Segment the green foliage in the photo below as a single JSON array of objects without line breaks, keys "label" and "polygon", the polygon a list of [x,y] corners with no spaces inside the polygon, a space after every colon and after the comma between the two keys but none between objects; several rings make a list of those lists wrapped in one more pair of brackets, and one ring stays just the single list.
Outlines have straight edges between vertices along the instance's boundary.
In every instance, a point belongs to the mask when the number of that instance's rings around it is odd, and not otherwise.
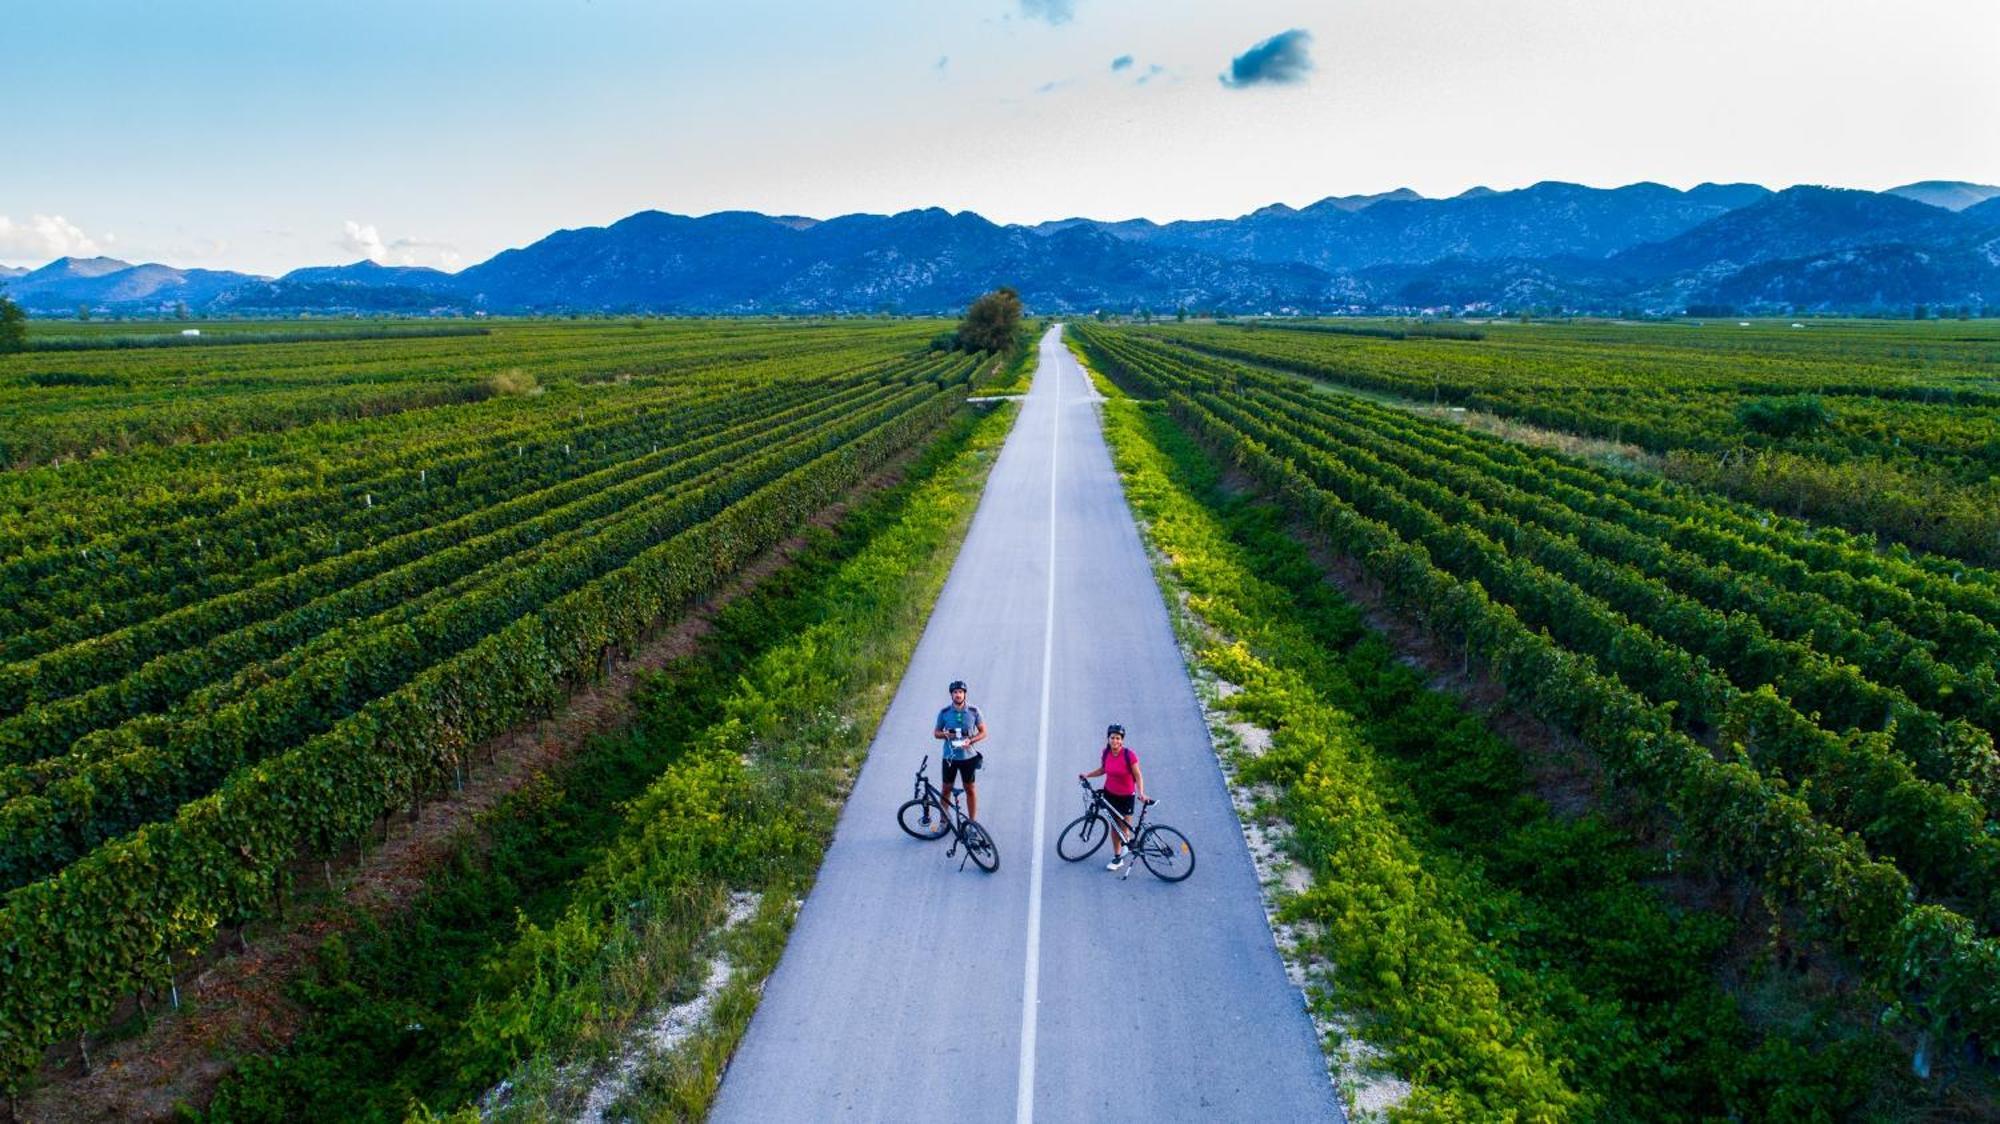
[{"label": "green foliage", "polygon": [[1277,511],[1221,489],[1218,469],[1158,410],[1115,401],[1106,411],[1117,467],[1169,581],[1210,631],[1197,642],[1197,662],[1238,687],[1221,705],[1276,734],[1268,750],[1239,758],[1243,781],[1265,785],[1288,826],[1288,851],[1313,871],[1315,886],[1284,905],[1287,918],[1313,923],[1308,948],[1333,962],[1326,1002],[1417,1086],[1396,1118],[1782,1119],[1789,1103],[1838,1113],[1903,1095],[1893,1044],[1868,1026],[1755,1030],[1712,977],[1732,927],[1722,916],[1670,907],[1649,887],[1662,865],[1599,817],[1562,818],[1529,793],[1528,769],[1516,751],[1412,673],[1331,589]]},{"label": "green foliage", "polygon": [[[824,617],[843,566],[897,525],[918,490],[947,471],[967,440],[991,441],[968,416],[947,429],[897,486],[868,498],[775,574],[722,609],[696,651],[673,662],[638,692],[639,721],[632,731],[591,741],[567,765],[508,800],[490,816],[484,846],[468,841],[394,924],[328,944],[298,996],[311,1018],[294,1044],[270,1059],[252,1059],[221,1091],[209,1115],[218,1120],[282,1119],[307,1104],[339,1105],[346,1116],[398,1116],[411,1098],[432,1098],[462,1086],[455,1064],[473,1009],[503,981],[485,965],[516,939],[521,921],[545,926],[556,922],[597,855],[632,826],[618,809],[641,794],[715,722],[758,659]],[[668,942],[686,959],[686,937]],[[705,898],[698,921],[706,923],[713,901]]]},{"label": "green foliage", "polygon": [[1485,332],[1475,329],[1424,322],[1411,323],[1403,321],[1355,324],[1318,320],[1254,322],[1258,328],[1281,331],[1315,333],[1326,335],[1393,340],[1418,339],[1450,339],[1474,341],[1485,339]]},{"label": "green foliage", "polygon": [[24,351],[28,345],[26,314],[22,309],[3,293],[0,293],[0,354]]},{"label": "green foliage", "polygon": [[[0,405],[10,420],[0,428],[0,463],[21,468],[117,452],[124,474],[108,492],[142,499],[163,475],[190,498],[209,488],[244,487],[263,492],[309,468],[345,469],[366,453],[409,457],[441,444],[466,454],[482,435],[532,416],[561,416],[533,409],[459,419],[432,411],[488,400],[487,378],[520,368],[570,408],[649,410],[706,371],[758,386],[791,380],[804,364],[822,376],[916,355],[939,322],[735,323],[719,321],[669,321],[637,333],[610,321],[539,320],[493,324],[358,325],[353,322],[203,324],[201,337],[180,337],[178,326],[140,333],[130,324],[81,324],[35,333],[28,356],[12,359],[0,374]],[[60,395],[29,393],[26,380],[52,371],[96,378]],[[32,475],[0,486],[9,504],[34,502],[43,481]],[[79,531],[128,522],[99,504],[80,512]],[[771,333],[782,333],[783,346],[770,347]]]},{"label": "green foliage", "polygon": [[979,392],[986,395],[1025,394],[1029,389],[1038,366],[1040,349],[1038,343],[1045,327],[1044,322],[1022,323],[1018,329],[1016,342],[1002,360],[992,365],[993,375],[976,386]]},{"label": "green foliage", "polygon": [[[182,336],[177,329],[166,333],[114,334],[105,331],[63,335],[51,334],[37,339],[30,347],[35,352],[68,352],[192,347],[206,348],[260,344],[424,339],[491,335],[491,330],[484,327],[449,325],[275,330],[238,328],[219,330],[216,324],[205,325],[201,337]],[[102,385],[129,385],[131,380],[114,378]]]},{"label": "green foliage", "polygon": [[338,1105],[343,1116],[399,1113],[409,1098],[444,1107],[468,1102],[505,1077],[514,1116],[541,1115],[566,1062],[595,1060],[617,1044],[625,1028],[690,968],[728,890],[761,890],[765,903],[736,952],[737,973],[710,1026],[672,1060],[660,1095],[686,1117],[698,1117],[782,947],[792,898],[811,882],[840,804],[839,778],[865,747],[878,710],[854,711],[856,698],[877,699],[908,658],[1011,414],[951,423],[897,489],[863,506],[766,590],[725,608],[705,649],[642,689],[640,731],[597,748],[545,789],[522,797],[500,828],[497,857],[486,868],[450,872],[408,920],[355,946],[329,949],[305,997],[318,1014],[297,1048],[252,1068],[217,1099],[216,1119],[280,1119],[304,1104]]},{"label": "green foliage", "polygon": [[1022,313],[1022,305],[1018,294],[1011,288],[1003,287],[978,297],[973,301],[956,333],[961,346],[968,350],[1008,352],[1016,346]]},{"label": "green foliage", "polygon": [[[838,418],[821,417],[805,432],[778,430],[615,489],[600,491],[569,509],[570,518],[594,511],[611,513],[482,568],[476,562],[549,530],[550,519],[517,524],[482,552],[469,544],[427,556],[420,563],[443,577],[466,575],[448,599],[409,598],[410,586],[392,583],[374,593],[403,592],[381,615],[319,633],[305,646],[279,647],[306,637],[281,629],[257,650],[283,652],[276,666],[268,662],[222,688],[197,692],[175,713],[105,730],[85,748],[13,775],[36,795],[0,805],[0,820],[15,829],[0,844],[0,877],[8,887],[50,871],[130,828],[167,814],[239,767],[322,731],[326,725],[406,683],[435,661],[585,587],[682,535],[695,534],[745,496],[799,473],[844,447],[899,428],[914,407],[936,396],[926,385],[901,391],[875,407]],[[90,691],[22,716],[31,754],[55,753],[84,732],[105,728],[131,705],[129,692]],[[178,672],[180,686],[216,675],[217,667],[170,658],[166,670],[156,661],[139,670],[142,680]],[[672,497],[667,488],[705,468],[723,478]],[[324,606],[304,618],[319,624]]]},{"label": "green foliage", "polygon": [[1739,403],[1735,412],[1736,420],[1746,428],[1759,433],[1782,438],[1806,436],[1824,430],[1833,423],[1833,416],[1819,397],[1812,395],[1800,395],[1778,398],[1756,398]]},{"label": "green foliage", "polygon": [[[9,638],[29,658],[0,665],[7,767],[0,770],[0,870],[15,889],[0,916],[0,1073],[11,1084],[56,1037],[88,1030],[133,989],[156,987],[220,922],[254,918],[275,899],[294,861],[351,844],[381,815],[453,782],[480,741],[543,710],[659,620],[675,617],[904,449],[931,437],[957,407],[978,360],[913,356],[909,328],[788,339],[831,342],[832,372],[796,355],[773,357],[785,380],[757,361],[669,381],[652,400],[593,413],[578,393],[497,399],[513,422],[498,429],[411,426],[407,432],[463,453],[409,466],[407,448],[352,449],[358,463],[391,471],[399,484],[364,475],[328,484],[325,462],[306,466],[306,484],[243,503],[230,491],[207,517],[123,527],[92,541],[121,564],[103,568],[74,548],[10,555],[0,579],[40,591],[49,575],[73,572],[89,597],[126,583],[162,591],[123,624],[85,616],[78,641],[50,626]],[[209,586],[175,587],[174,565],[206,577],[211,536],[226,550],[233,538],[263,548]],[[104,458],[46,483],[130,483],[123,458]],[[69,534],[92,508],[67,508]],[[9,610],[35,612],[32,594]]]},{"label": "green foliage", "polygon": [[1534,426],[1637,446],[1666,458],[1669,470],[1762,504],[1990,566],[2000,564],[2000,396],[2000,333],[1954,323],[1757,322],[1740,329],[1733,320],[1723,324],[1525,324],[1503,330],[1387,321],[1374,323],[1251,321],[1234,327],[1177,325],[1154,327],[1146,336],[1182,351],[1298,373],[1322,382],[1428,403],[1476,409]]},{"label": "green foliage", "polygon": [[[1990,935],[2000,915],[2000,837],[1991,829],[1995,790],[1991,662],[1996,646],[1993,576],[1962,568],[1946,581],[1932,567],[1770,517],[1342,395],[1314,394],[1282,376],[1151,343],[1139,333],[1081,332],[1094,363],[1136,393],[1164,398],[1173,416],[1273,493],[1339,552],[1358,561],[1393,603],[1493,670],[1523,706],[1589,744],[1615,782],[1670,814],[1686,849],[1721,871],[1754,881],[1804,919],[1802,936],[1856,957],[1905,1019],[1960,1038],[1990,1043],[2000,1031],[2000,947]],[[1972,701],[1882,684],[1822,656],[1820,644],[1858,652],[1890,683],[1966,684]],[[1867,733],[1840,729],[1841,706],[1871,700],[1855,717],[1889,729]],[[1760,599],[1814,616],[1786,625]],[[1890,666],[1932,644],[1946,645],[1925,663]],[[1824,704],[1828,715],[1800,710],[1787,695]],[[1971,720],[1945,721],[1932,707],[1954,708]],[[1708,600],[1735,601],[1733,615],[1711,611]]]}]

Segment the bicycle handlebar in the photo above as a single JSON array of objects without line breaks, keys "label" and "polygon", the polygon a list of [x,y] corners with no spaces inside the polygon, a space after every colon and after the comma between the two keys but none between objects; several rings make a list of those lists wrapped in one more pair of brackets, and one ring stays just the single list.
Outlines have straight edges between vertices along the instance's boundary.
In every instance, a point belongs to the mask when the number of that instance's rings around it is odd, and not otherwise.
[{"label": "bicycle handlebar", "polygon": [[[1086,777],[1078,776],[1079,785],[1089,792],[1095,794],[1101,791],[1090,784]],[[1157,803],[1157,799],[1148,797],[1142,799],[1143,805],[1149,807]]]}]

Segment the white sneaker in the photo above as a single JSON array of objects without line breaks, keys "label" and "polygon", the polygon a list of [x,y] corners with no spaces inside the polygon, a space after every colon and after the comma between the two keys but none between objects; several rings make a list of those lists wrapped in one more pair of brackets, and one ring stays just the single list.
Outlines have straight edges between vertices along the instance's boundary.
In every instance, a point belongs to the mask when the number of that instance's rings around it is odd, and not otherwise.
[{"label": "white sneaker", "polygon": [[1126,861],[1125,857],[1121,855],[1113,858],[1106,866],[1107,871],[1117,871],[1121,870]]}]

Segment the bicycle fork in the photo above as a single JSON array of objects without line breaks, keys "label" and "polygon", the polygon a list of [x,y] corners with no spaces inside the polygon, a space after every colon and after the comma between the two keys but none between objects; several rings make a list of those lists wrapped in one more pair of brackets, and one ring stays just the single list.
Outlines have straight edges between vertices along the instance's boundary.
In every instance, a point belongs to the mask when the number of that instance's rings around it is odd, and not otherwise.
[{"label": "bicycle fork", "polygon": [[[953,836],[953,841],[947,850],[947,859],[956,856],[960,857],[960,864],[959,869],[961,873],[971,856],[971,848],[965,841],[962,832],[954,831]],[[959,854],[963,846],[963,855]]]}]

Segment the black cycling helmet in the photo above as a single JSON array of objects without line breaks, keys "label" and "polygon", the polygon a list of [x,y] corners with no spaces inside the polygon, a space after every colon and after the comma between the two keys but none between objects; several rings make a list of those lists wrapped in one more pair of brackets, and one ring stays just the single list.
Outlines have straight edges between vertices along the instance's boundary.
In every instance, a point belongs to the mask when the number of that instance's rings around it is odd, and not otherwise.
[{"label": "black cycling helmet", "polygon": [[1124,725],[1115,723],[1108,726],[1105,737],[1109,737],[1113,735],[1124,736],[1126,732]]},{"label": "black cycling helmet", "polygon": [[964,680],[953,680],[948,687],[948,692],[967,690],[967,686]]}]

